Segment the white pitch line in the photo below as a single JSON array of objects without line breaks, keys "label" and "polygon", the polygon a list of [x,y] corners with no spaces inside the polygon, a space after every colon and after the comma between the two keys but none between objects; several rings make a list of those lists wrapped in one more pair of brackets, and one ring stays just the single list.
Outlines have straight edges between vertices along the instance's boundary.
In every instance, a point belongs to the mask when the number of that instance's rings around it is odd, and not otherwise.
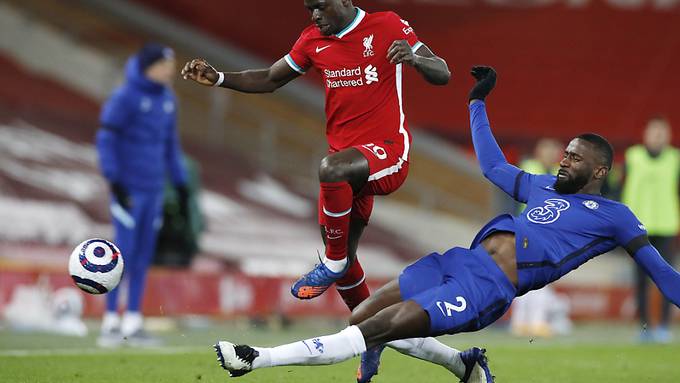
[{"label": "white pitch line", "polygon": [[132,354],[178,354],[198,352],[206,352],[212,349],[209,345],[205,347],[190,346],[178,347],[139,348],[115,348],[111,349],[99,348],[77,348],[55,349],[46,349],[40,350],[30,349],[0,350],[0,356],[22,357],[45,356],[74,355],[101,354],[111,353]]}]

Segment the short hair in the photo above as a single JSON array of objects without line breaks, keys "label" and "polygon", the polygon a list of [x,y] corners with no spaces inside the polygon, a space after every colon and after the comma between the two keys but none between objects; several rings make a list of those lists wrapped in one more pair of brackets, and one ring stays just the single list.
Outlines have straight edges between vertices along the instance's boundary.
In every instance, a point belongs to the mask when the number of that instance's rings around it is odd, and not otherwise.
[{"label": "short hair", "polygon": [[607,139],[600,135],[593,133],[585,133],[575,137],[581,139],[587,141],[592,144],[600,155],[602,160],[602,164],[606,166],[609,169],[611,169],[614,155],[614,151],[612,146]]}]

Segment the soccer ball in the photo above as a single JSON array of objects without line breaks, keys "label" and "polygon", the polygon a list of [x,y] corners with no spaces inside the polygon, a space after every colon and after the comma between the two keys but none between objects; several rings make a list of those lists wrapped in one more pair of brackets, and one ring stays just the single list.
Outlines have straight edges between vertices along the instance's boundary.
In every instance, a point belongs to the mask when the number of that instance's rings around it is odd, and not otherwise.
[{"label": "soccer ball", "polygon": [[101,294],[109,292],[117,286],[120,281],[123,272],[124,264],[120,251],[114,244],[104,239],[94,238],[85,241],[76,246],[70,256],[69,263],[69,272],[77,287],[91,294]]}]

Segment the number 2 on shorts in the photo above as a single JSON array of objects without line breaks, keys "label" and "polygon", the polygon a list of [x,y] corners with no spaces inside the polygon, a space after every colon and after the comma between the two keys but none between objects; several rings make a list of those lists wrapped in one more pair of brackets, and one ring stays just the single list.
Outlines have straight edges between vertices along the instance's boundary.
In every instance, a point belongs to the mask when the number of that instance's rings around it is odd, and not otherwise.
[{"label": "number 2 on shorts", "polygon": [[466,300],[460,296],[456,296],[456,300],[459,304],[458,306],[446,301],[437,301],[436,303],[443,315],[450,317],[452,316],[454,311],[457,312],[463,312],[466,308]]}]

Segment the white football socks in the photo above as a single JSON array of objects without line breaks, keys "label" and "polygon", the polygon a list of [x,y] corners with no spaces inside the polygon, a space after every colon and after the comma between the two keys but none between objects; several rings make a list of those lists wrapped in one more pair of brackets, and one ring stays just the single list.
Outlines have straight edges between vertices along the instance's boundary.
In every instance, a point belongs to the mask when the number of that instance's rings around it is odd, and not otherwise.
[{"label": "white football socks", "polygon": [[259,352],[259,356],[255,358],[252,364],[252,369],[288,365],[324,365],[338,363],[359,355],[367,350],[362,333],[357,326],[350,326],[338,333],[319,337],[275,347],[269,348],[253,347]]},{"label": "white football socks", "polygon": [[325,257],[323,261],[324,265],[331,271],[334,273],[339,273],[346,269],[345,268],[347,264],[347,258],[343,258],[342,260],[332,260]]},{"label": "white football socks", "polygon": [[121,331],[122,335],[127,336],[132,334],[143,327],[143,317],[140,311],[126,311],[123,316],[121,327]]},{"label": "white football socks", "polygon": [[[289,365],[324,365],[338,363],[359,355],[367,350],[362,333],[357,326],[350,326],[338,333],[315,338],[270,348],[252,347],[260,353],[253,361],[251,369]],[[443,344],[432,337],[426,338],[413,338],[393,341],[385,344],[401,353],[442,366],[450,371],[460,379],[465,373],[465,366],[459,355],[460,351]]]},{"label": "white football socks", "polygon": [[102,333],[109,333],[115,330],[120,328],[121,322],[120,317],[117,312],[113,311],[106,311],[103,316],[102,320],[101,329]]},{"label": "white football socks", "polygon": [[440,365],[446,368],[459,378],[462,378],[465,373],[465,366],[459,355],[460,351],[445,345],[430,336],[426,338],[412,338],[393,341],[386,344],[388,347],[392,348],[401,353]]}]

